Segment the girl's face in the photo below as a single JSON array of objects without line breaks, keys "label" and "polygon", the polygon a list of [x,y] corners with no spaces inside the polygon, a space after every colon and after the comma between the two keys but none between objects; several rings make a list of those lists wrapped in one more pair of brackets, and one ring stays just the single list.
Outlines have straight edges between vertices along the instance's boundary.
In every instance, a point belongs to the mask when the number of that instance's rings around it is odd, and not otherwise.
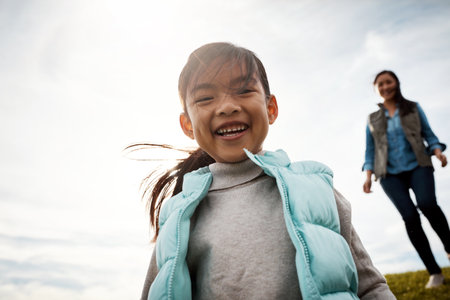
[{"label": "girl's face", "polygon": [[231,163],[238,162],[246,159],[244,148],[253,153],[261,152],[263,143],[267,135],[269,124],[273,124],[278,114],[278,109],[275,97],[271,95],[267,98],[259,78],[254,74],[252,80],[244,87],[245,78],[246,70],[239,64],[226,64],[221,69],[219,73],[215,74],[217,67],[212,66],[199,76],[198,80],[189,85],[185,101],[186,105],[186,112],[180,115],[180,124],[185,134],[189,137],[196,140],[200,147],[212,157],[215,161]]},{"label": "girl's face", "polygon": [[398,85],[394,77],[387,73],[384,73],[378,77],[375,83],[375,85],[377,89],[379,94],[385,101],[389,101],[395,99],[396,94],[398,89]]}]

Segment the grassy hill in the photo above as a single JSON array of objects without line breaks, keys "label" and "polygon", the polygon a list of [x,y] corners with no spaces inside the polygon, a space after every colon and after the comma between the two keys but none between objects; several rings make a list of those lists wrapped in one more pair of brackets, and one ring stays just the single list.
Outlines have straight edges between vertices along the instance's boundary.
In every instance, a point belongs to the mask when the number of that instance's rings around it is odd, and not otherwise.
[{"label": "grassy hill", "polygon": [[392,292],[394,293],[398,300],[450,300],[450,266],[442,269],[444,275],[446,280],[443,286],[432,289],[426,289],[424,287],[428,280],[429,276],[425,270],[421,271],[401,273],[399,274],[389,274],[385,275],[388,284]]}]

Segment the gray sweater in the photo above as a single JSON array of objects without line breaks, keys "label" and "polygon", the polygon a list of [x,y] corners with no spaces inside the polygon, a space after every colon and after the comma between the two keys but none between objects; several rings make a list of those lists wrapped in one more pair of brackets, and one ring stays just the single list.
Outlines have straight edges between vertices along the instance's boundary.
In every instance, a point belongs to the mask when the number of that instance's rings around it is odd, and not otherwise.
[{"label": "gray sweater", "polygon": [[[281,198],[274,179],[264,174],[262,170],[250,160],[235,164],[214,163],[209,167],[213,176],[213,181],[207,196],[199,205],[192,218],[187,260],[192,282],[193,299],[302,299],[295,264],[295,249],[288,235],[284,221]],[[384,278],[373,265],[351,223],[350,204],[335,190],[335,196],[339,214],[342,235],[349,244],[358,271],[359,283],[358,296],[363,299],[395,299],[388,287]],[[147,299],[148,291],[157,273],[155,254],[153,252],[141,299]]]}]

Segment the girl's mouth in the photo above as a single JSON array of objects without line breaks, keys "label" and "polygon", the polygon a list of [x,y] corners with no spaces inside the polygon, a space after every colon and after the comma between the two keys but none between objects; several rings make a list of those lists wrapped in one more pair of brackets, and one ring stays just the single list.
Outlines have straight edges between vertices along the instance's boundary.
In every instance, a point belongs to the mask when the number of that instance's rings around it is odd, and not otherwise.
[{"label": "girl's mouth", "polygon": [[235,136],[239,134],[248,129],[248,125],[242,124],[238,125],[236,125],[228,126],[220,128],[216,131],[216,134],[221,136],[228,137]]}]

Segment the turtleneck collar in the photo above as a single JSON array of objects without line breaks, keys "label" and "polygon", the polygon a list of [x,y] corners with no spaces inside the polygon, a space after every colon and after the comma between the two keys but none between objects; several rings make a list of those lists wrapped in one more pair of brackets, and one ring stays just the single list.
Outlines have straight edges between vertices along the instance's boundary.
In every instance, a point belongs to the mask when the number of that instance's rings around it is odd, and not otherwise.
[{"label": "turtleneck collar", "polygon": [[[213,178],[209,191],[223,189],[243,184],[252,180],[260,176],[264,171],[250,159],[243,160],[245,161],[234,163],[214,163],[208,166]],[[257,154],[262,154],[261,152]]]}]

